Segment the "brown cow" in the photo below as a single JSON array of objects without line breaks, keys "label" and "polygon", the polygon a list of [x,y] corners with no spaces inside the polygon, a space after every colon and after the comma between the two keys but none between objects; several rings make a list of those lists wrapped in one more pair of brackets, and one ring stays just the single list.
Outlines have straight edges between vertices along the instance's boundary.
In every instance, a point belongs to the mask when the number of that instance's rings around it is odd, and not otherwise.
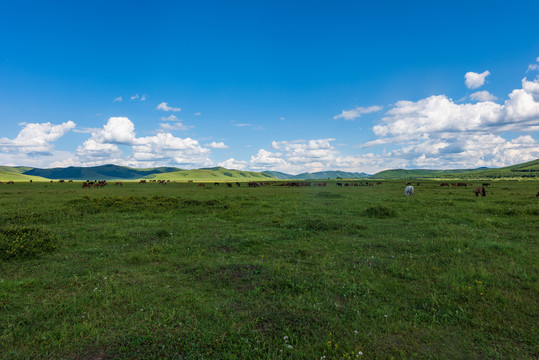
[{"label": "brown cow", "polygon": [[449,184],[447,183],[441,183],[440,186],[442,187],[446,186],[444,187],[449,187]]},{"label": "brown cow", "polygon": [[122,182],[117,182],[116,181],[115,186],[123,186]]}]

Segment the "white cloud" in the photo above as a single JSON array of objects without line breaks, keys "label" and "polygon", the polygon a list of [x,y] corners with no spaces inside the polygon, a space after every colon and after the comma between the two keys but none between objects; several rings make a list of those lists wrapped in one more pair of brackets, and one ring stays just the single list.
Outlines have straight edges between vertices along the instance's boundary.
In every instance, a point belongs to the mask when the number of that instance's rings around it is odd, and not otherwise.
[{"label": "white cloud", "polygon": [[130,97],[131,100],[134,100],[139,98],[139,94],[138,93],[135,95]]},{"label": "white cloud", "polygon": [[491,73],[487,70],[482,73],[468,72],[465,75],[465,82],[466,86],[470,89],[475,89],[484,85],[486,77]]},{"label": "white cloud", "polygon": [[120,150],[117,145],[108,143],[103,143],[99,141],[94,138],[89,138],[91,139],[86,140],[82,145],[78,147],[76,152],[77,156],[81,157],[87,160],[90,158],[102,158],[109,159],[112,157],[118,157],[122,154]]},{"label": "white cloud", "polygon": [[349,110],[343,110],[341,114],[334,116],[334,119],[337,119],[342,118],[347,121],[352,120],[356,118],[359,118],[361,115],[379,111],[382,110],[382,106],[371,106],[366,108],[360,107],[356,107],[355,109]]},{"label": "white cloud", "polygon": [[198,113],[194,113],[194,116],[200,116],[201,114],[201,112],[196,112]]},{"label": "white cloud", "polygon": [[216,142],[214,141],[207,145],[207,146],[211,148],[222,149],[226,149],[229,147],[223,142]]},{"label": "white cloud", "polygon": [[252,126],[252,124],[246,123],[233,123],[230,125],[237,127],[247,127]]},{"label": "white cloud", "polygon": [[[529,64],[526,72],[532,71],[536,71],[539,70],[539,64]],[[536,62],[539,62],[539,57],[537,57]]]},{"label": "white cloud", "polygon": [[122,144],[131,144],[135,138],[134,125],[127,117],[111,117],[103,128],[97,130],[92,133],[92,137],[101,143]]},{"label": "white cloud", "polygon": [[174,115],[172,114],[167,117],[162,116],[164,117],[161,117],[162,122],[163,121],[178,121],[178,118]]},{"label": "white cloud", "polygon": [[209,157],[210,150],[201,146],[198,141],[190,138],[179,138],[175,137],[169,133],[159,133],[155,136],[147,137],[143,137],[135,139],[132,150],[132,160],[139,162],[156,162],[191,167],[210,166],[214,164]]},{"label": "white cloud", "polygon": [[0,138],[0,152],[21,153],[29,155],[50,155],[55,146],[52,143],[56,141],[77,125],[72,121],[68,121],[58,125],[54,125],[49,122],[43,123],[22,123],[23,128],[19,133],[15,139]]},{"label": "white cloud", "polygon": [[122,96],[120,96],[116,98],[112,101],[115,102],[122,102],[123,99]]},{"label": "white cloud", "polygon": [[248,168],[248,162],[246,161],[240,161],[234,159],[234,158],[230,158],[222,162],[218,163],[218,165],[227,169],[244,170]]},{"label": "white cloud", "polygon": [[164,102],[162,102],[156,107],[158,110],[167,111],[167,112],[170,111],[178,112],[181,111],[181,108],[175,108],[168,105],[168,103]]},{"label": "white cloud", "polygon": [[147,97],[148,96],[144,94],[140,97],[140,101],[146,101]]},{"label": "white cloud", "polygon": [[479,101],[493,101],[497,100],[497,97],[496,97],[488,92],[489,91],[478,91],[471,94],[470,93],[470,97],[472,100]]},{"label": "white cloud", "polygon": [[169,131],[180,130],[184,131],[193,128],[193,126],[189,126],[185,125],[180,122],[177,122],[173,124],[167,123],[161,123],[160,125],[160,129],[162,130]]}]

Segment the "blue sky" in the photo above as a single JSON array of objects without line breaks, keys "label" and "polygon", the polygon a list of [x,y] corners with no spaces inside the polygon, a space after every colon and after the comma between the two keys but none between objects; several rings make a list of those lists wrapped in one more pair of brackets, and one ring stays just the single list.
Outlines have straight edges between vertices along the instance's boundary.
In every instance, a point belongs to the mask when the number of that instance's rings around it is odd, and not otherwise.
[{"label": "blue sky", "polygon": [[505,166],[539,158],[539,33],[537,29],[539,1],[455,1],[443,4],[427,1],[394,1],[374,2],[352,1],[133,1],[53,2],[19,1],[3,3],[0,15],[0,165],[45,167],[90,166],[111,163],[136,167],[173,166],[187,169],[214,166],[258,171],[275,170],[296,174],[304,171],[339,170],[373,173],[390,168],[464,168]]}]

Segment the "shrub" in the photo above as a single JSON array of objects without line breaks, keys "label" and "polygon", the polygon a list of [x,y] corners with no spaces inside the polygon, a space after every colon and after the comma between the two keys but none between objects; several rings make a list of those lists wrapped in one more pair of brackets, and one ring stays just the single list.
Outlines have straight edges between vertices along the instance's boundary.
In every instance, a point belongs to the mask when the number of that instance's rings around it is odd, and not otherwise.
[{"label": "shrub", "polygon": [[33,228],[18,227],[14,226],[8,228],[0,229],[0,259],[17,259],[37,257],[43,254],[54,250],[56,241],[54,234],[45,230]]}]

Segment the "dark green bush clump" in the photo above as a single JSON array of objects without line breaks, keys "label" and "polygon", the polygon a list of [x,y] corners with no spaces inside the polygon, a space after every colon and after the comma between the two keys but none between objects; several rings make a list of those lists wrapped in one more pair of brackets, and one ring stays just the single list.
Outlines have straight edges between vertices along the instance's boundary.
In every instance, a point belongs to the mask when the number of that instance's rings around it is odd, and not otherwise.
[{"label": "dark green bush clump", "polygon": [[369,217],[380,218],[393,218],[397,216],[397,215],[396,211],[389,207],[384,205],[375,205],[371,206],[365,210],[364,214]]},{"label": "dark green bush clump", "polygon": [[48,252],[55,250],[56,246],[56,240],[54,234],[47,231],[35,228],[13,227],[0,229],[0,259],[19,259],[36,257]]}]

